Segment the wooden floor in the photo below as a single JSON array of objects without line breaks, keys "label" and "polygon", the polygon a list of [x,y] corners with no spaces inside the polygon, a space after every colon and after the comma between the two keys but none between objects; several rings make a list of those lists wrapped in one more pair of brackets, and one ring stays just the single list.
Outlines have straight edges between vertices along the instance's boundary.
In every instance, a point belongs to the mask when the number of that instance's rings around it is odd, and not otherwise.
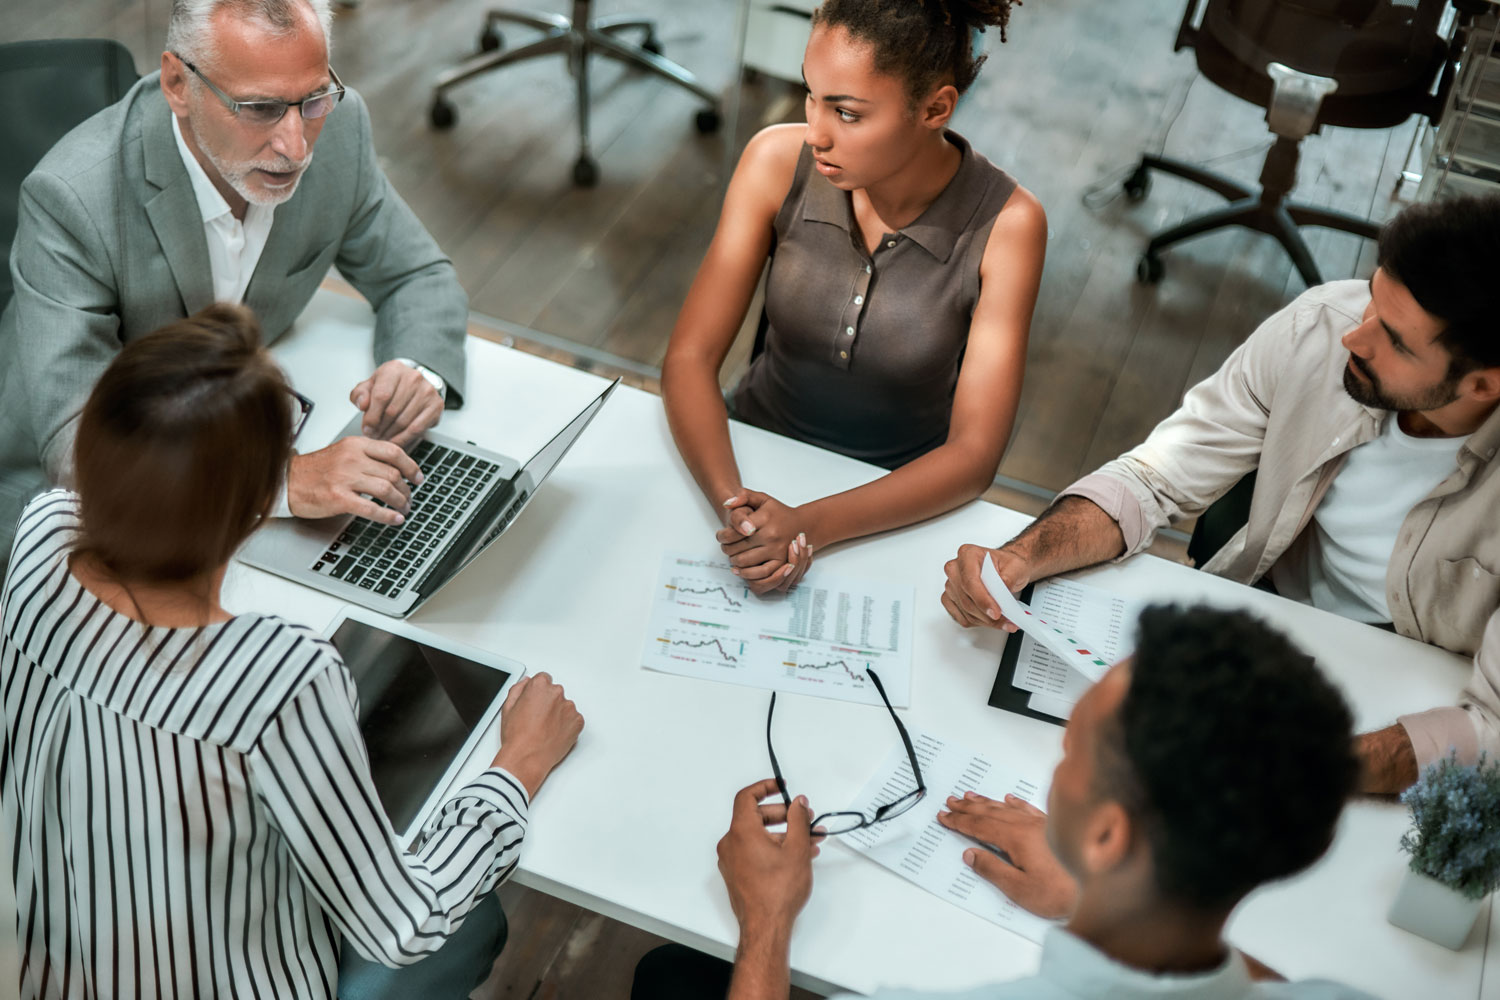
[{"label": "wooden floor", "polygon": [[[1270,140],[1261,113],[1196,78],[1192,54],[1170,52],[1182,5],[1161,0],[1045,0],[1016,10],[1008,46],[989,37],[992,58],[956,116],[955,127],[1038,196],[1050,215],[1048,259],[1032,333],[1020,419],[1000,473],[1053,491],[1140,440],[1194,382],[1212,372],[1257,323],[1303,290],[1281,249],[1267,237],[1234,230],[1200,238],[1166,254],[1166,281],[1155,287],[1135,283],[1134,264],[1148,234],[1215,205],[1218,197],[1163,177],[1140,204],[1117,196],[1120,181],[1144,149],[1208,164],[1253,183]],[[769,80],[742,88],[742,114],[734,139],[696,134],[693,97],[639,74],[601,63],[594,77],[593,143],[603,174],[598,188],[578,191],[569,180],[576,151],[571,81],[556,57],[474,81],[454,92],[458,123],[446,133],[432,130],[425,119],[433,76],[473,51],[487,0],[365,0],[337,17],[333,60],[343,79],[366,96],[374,118],[377,147],[391,180],[454,259],[475,310],[559,356],[618,365],[650,382],[683,295],[714,226],[725,165],[755,127],[800,113],[800,93]],[[632,964],[659,939],[541,895],[507,887],[512,940],[480,998],[625,998]],[[1382,219],[1398,205],[1391,196],[1414,124],[1388,131],[1329,130],[1304,142],[1298,194],[1304,200]],[[0,39],[110,35],[128,44],[143,71],[157,64],[170,0],[6,0],[0,7]],[[658,17],[665,50],[717,89],[734,83],[736,6],[731,0],[600,0],[598,14],[634,10]],[[1327,277],[1367,276],[1374,264],[1370,246],[1352,237],[1312,229],[1309,241]],[[724,379],[732,382],[747,350],[742,342]]]}]

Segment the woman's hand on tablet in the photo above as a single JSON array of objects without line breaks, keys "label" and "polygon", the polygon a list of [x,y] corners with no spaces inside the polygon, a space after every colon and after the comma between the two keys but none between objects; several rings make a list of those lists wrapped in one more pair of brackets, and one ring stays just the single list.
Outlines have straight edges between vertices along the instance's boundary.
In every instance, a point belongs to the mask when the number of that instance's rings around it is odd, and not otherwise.
[{"label": "woman's hand on tablet", "polygon": [[549,774],[572,749],[584,725],[584,720],[572,701],[566,698],[563,688],[543,672],[523,678],[513,685],[501,710],[501,747],[491,765],[504,768],[522,782],[529,796],[534,797]]}]

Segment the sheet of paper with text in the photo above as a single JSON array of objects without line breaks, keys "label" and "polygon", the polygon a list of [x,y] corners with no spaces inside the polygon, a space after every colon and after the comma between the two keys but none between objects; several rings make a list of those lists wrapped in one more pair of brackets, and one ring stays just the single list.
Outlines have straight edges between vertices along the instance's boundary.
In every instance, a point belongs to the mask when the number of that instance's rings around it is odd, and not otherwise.
[{"label": "sheet of paper with text", "polygon": [[662,560],[641,663],[650,669],[780,691],[808,694],[867,704],[882,704],[867,671],[874,668],[894,706],[910,705],[913,587],[880,581],[840,577],[815,565],[790,593],[755,596],[722,557],[666,553]]},{"label": "sheet of paper with text", "polygon": [[[998,765],[979,754],[925,731],[911,730],[913,744],[927,789],[925,797],[901,816],[833,839],[949,902],[1038,943],[1053,922],[1025,911],[963,862],[963,851],[969,847],[987,848],[939,824],[935,818],[948,796],[972,791],[997,800],[1010,793],[1040,806],[1045,802],[1047,781]],[[894,801],[917,786],[904,746],[898,742],[851,807],[871,815],[880,804]]]}]

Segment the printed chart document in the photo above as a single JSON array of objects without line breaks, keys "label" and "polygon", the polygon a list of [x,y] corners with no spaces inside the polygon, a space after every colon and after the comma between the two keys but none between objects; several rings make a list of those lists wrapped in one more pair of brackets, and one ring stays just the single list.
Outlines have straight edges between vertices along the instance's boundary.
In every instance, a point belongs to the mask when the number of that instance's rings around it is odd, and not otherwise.
[{"label": "printed chart document", "polygon": [[669,553],[663,556],[642,663],[649,669],[757,687],[877,705],[882,703],[866,670],[874,668],[894,706],[910,705],[913,587],[877,581],[838,577],[814,567],[790,593],[755,596],[722,557],[703,557]]},{"label": "printed chart document", "polygon": [[[1039,805],[1045,800],[1042,783],[995,764],[980,755],[927,732],[912,730],[913,744],[927,788],[927,795],[905,814],[889,821],[834,838],[941,898],[1038,943],[1054,923],[1022,909],[963,862],[964,849],[988,847],[944,827],[935,818],[949,795],[961,796],[968,790],[998,800],[1010,793]],[[851,807],[870,815],[877,806],[895,800],[917,786],[905,749],[899,741]]]},{"label": "printed chart document", "polygon": [[[1136,620],[1147,601],[1123,597],[1108,590],[1070,580],[1050,579],[1035,586],[1029,611],[1039,622],[1043,620],[1057,630],[1049,634],[1087,635],[1089,651],[1109,666],[1132,653]],[[1082,672],[1076,665],[1076,656],[1066,661],[1055,653],[1052,646],[1041,641],[1046,633],[1042,628],[1028,629],[1021,640],[1014,682],[1015,686],[1032,692],[1029,707],[1062,718],[1067,718],[1079,698],[1097,678]],[[992,589],[1005,590],[1003,584],[991,584]]]}]

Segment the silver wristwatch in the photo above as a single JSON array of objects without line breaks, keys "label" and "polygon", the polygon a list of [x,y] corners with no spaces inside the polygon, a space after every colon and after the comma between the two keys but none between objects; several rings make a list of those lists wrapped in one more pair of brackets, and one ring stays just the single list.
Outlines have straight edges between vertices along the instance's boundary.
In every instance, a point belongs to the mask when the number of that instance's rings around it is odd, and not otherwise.
[{"label": "silver wristwatch", "polygon": [[447,389],[445,381],[439,374],[411,359],[402,357],[394,359],[417,371],[436,391],[441,399],[446,403],[446,395]]}]

